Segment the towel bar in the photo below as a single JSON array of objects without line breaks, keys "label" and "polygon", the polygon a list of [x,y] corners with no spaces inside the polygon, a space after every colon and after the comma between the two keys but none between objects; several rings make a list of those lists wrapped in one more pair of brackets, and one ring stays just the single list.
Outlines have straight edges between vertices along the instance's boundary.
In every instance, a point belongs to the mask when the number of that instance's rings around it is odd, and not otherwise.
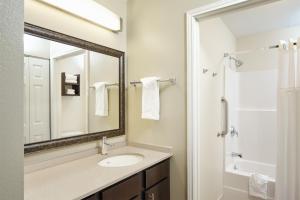
[{"label": "towel bar", "polygon": [[[119,86],[119,83],[114,83],[110,84],[106,84],[106,87],[117,86]],[[89,86],[89,88],[96,88],[93,86]]]},{"label": "towel bar", "polygon": [[[176,84],[176,78],[169,78],[171,79],[159,80],[159,82],[170,82],[172,84]],[[140,81],[131,81],[130,84],[136,86],[138,84],[142,84],[142,82]]]}]

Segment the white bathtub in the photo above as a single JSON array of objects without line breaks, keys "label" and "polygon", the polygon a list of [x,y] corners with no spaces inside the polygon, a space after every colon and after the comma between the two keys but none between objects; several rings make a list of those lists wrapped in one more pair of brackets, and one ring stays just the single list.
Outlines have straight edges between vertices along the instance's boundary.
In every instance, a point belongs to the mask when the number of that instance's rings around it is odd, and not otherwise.
[{"label": "white bathtub", "polygon": [[257,198],[249,197],[248,192],[248,186],[249,178],[252,173],[259,173],[265,175],[269,177],[268,193],[269,199],[273,199],[274,195],[275,181],[275,165],[271,165],[242,159],[236,159],[234,163],[227,165],[224,176],[224,191],[222,200],[260,200]]}]

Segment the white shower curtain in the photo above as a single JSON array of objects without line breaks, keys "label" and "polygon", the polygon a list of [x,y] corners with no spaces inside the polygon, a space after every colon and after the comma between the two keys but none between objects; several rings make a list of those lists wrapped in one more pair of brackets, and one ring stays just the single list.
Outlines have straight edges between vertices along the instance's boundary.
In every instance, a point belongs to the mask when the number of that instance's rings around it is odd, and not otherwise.
[{"label": "white shower curtain", "polygon": [[276,200],[300,200],[300,39],[297,43],[297,46],[293,45],[295,41],[290,40],[289,42],[280,41],[279,53],[278,99],[278,139],[277,165],[276,188]]}]

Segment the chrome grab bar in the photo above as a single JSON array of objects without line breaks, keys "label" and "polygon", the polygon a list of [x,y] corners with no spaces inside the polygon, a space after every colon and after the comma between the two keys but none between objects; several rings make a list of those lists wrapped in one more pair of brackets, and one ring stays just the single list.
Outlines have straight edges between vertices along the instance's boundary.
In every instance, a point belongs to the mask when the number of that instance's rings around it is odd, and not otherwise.
[{"label": "chrome grab bar", "polygon": [[220,133],[217,134],[217,137],[225,137],[228,133],[228,103],[226,99],[224,98],[226,97],[222,97],[221,100],[221,105],[222,105],[221,107],[222,111],[221,116],[222,114],[221,124],[222,122],[221,127],[222,129]]}]

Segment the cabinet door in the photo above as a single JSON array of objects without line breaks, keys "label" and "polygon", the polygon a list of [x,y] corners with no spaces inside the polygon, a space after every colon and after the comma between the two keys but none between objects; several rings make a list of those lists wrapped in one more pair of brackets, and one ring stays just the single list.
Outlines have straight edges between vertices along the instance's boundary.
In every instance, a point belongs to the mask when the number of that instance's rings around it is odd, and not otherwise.
[{"label": "cabinet door", "polygon": [[143,190],[143,177],[141,172],[140,174],[134,175],[134,176],[127,179],[107,189],[102,192],[102,200],[128,200],[135,199],[135,197],[141,194]]},{"label": "cabinet door", "polygon": [[145,200],[170,200],[170,195],[169,178],[167,178],[151,188],[147,190],[146,189],[145,196]]},{"label": "cabinet door", "polygon": [[169,177],[169,160],[166,160],[146,170],[145,171],[145,179],[146,177],[145,183],[146,189],[150,188],[151,187],[162,180]]}]

